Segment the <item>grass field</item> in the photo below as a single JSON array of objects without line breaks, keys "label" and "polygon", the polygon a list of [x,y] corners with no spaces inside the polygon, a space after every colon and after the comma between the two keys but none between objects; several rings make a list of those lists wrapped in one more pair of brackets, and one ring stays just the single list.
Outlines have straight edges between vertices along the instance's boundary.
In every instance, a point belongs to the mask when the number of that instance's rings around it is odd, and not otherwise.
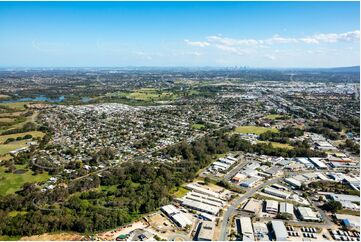
[{"label": "grass field", "polygon": [[136,90],[135,90],[129,93],[125,92],[122,92],[110,93],[105,96],[114,97],[121,97],[134,100],[141,101],[164,101],[175,100],[178,96],[175,94],[171,92],[167,92],[159,90],[157,90],[153,88],[144,88]]},{"label": "grass field", "polygon": [[205,128],[205,125],[201,124],[193,124],[192,127],[194,129],[201,129]]},{"label": "grass field", "polygon": [[285,144],[276,142],[262,141],[258,141],[258,143],[271,143],[274,148],[280,148],[289,149],[293,149],[294,147],[288,144]]},{"label": "grass field", "polygon": [[2,103],[1,102],[0,107],[3,106],[10,108],[20,110],[18,111],[22,111],[26,109],[25,106],[27,104],[29,104],[29,102],[16,102],[12,103]]},{"label": "grass field", "polygon": [[35,139],[35,137],[39,137],[42,138],[45,134],[43,132],[37,131],[31,131],[29,132],[19,133],[7,135],[0,135],[0,144],[5,142],[8,138],[12,138],[23,137],[28,134],[32,135]]},{"label": "grass field", "polygon": [[[5,171],[6,167],[0,166],[0,196],[1,196],[13,193],[21,189],[22,185],[27,182],[33,183],[34,182],[41,182],[46,180],[50,177],[48,173],[44,173],[36,175],[32,175],[32,171],[28,171],[22,174],[6,173]],[[17,169],[24,169],[24,166],[16,166]]]},{"label": "grass field", "polygon": [[178,189],[172,194],[176,197],[179,198],[185,196],[185,194],[189,192],[190,191],[183,187],[178,187]]},{"label": "grass field", "polygon": [[264,118],[273,120],[284,117],[284,115],[272,114],[270,114],[264,117]]},{"label": "grass field", "polygon": [[15,119],[6,117],[7,118],[1,118],[0,116],[0,122],[7,123],[11,123],[15,121]]},{"label": "grass field", "polygon": [[21,140],[23,141],[18,141],[7,144],[0,144],[0,156],[4,155],[10,152],[11,151],[16,150],[16,149],[28,146],[26,143],[29,141],[27,140]]},{"label": "grass field", "polygon": [[0,94],[0,101],[2,99],[6,99],[10,98],[10,96],[2,94]]},{"label": "grass field", "polygon": [[235,131],[239,133],[245,133],[243,134],[252,133],[258,135],[259,135],[265,132],[269,131],[273,132],[277,132],[279,131],[275,128],[271,128],[256,126],[239,126],[241,127],[237,127]]}]

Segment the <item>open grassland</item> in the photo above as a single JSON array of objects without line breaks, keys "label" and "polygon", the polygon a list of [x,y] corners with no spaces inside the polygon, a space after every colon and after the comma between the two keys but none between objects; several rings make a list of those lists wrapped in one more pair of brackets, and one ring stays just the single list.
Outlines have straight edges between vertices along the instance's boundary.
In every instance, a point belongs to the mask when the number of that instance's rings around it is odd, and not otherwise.
[{"label": "open grassland", "polygon": [[193,124],[192,127],[194,129],[201,129],[205,128],[205,125],[201,124]]},{"label": "open grassland", "polygon": [[2,103],[1,102],[0,107],[2,106],[8,108],[15,109],[19,111],[23,111],[26,110],[26,109],[25,105],[30,103],[28,102],[15,102],[13,103]]},{"label": "open grassland", "polygon": [[280,148],[289,149],[293,149],[294,147],[288,144],[281,143],[277,142],[263,141],[258,141],[258,143],[269,143],[275,148]]},{"label": "open grassland", "polygon": [[178,187],[177,189],[173,194],[176,198],[180,198],[186,195],[187,192],[188,194],[189,190],[183,187]]},{"label": "open grassland", "polygon": [[0,94],[0,100],[8,99],[11,97],[9,96],[4,94]]},{"label": "open grassland", "polygon": [[16,119],[12,118],[4,117],[0,117],[0,123],[11,123],[16,121]]},{"label": "open grassland", "polygon": [[0,118],[6,118],[4,117],[11,118],[18,117],[22,115],[24,113],[22,112],[0,112]]},{"label": "open grassland", "polygon": [[268,131],[274,132],[278,132],[279,131],[275,128],[271,128],[256,126],[240,126],[235,129],[236,132],[240,133],[249,134],[247,133],[259,135]]},{"label": "open grassland", "polygon": [[168,92],[154,89],[155,88],[144,88],[136,90],[135,90],[131,92],[122,92],[110,93],[105,96],[112,97],[117,97],[130,99],[140,101],[164,101],[175,100],[178,96],[172,92]]},{"label": "open grassland", "polygon": [[[21,174],[7,173],[5,171],[6,168],[4,166],[0,166],[0,196],[1,196],[13,193],[19,190],[20,190],[24,183],[29,182],[29,183],[40,182],[47,180],[50,177],[48,173],[44,173],[36,175],[32,175],[32,171],[25,171],[27,172]],[[16,166],[17,169],[24,169],[24,166]]]},{"label": "open grassland", "polygon": [[38,137],[42,138],[45,134],[43,132],[37,131],[29,131],[31,132],[18,133],[6,135],[0,135],[0,145],[5,142],[8,138],[14,138],[16,139],[18,137],[24,137],[26,135],[32,135],[34,139],[35,138],[39,138]]},{"label": "open grassland", "polygon": [[47,233],[39,235],[36,235],[23,237],[19,240],[24,241],[79,241],[82,239],[82,235],[76,233],[66,232],[58,233],[60,232],[56,232],[52,233]]},{"label": "open grassland", "polygon": [[26,143],[30,141],[26,140],[20,140],[22,141],[18,141],[12,142],[8,144],[0,144],[0,156],[4,155],[10,152],[11,151],[24,147],[25,147],[29,146]]},{"label": "open grassland", "polygon": [[285,117],[284,115],[272,114],[270,114],[264,117],[265,119],[269,119],[273,120]]}]

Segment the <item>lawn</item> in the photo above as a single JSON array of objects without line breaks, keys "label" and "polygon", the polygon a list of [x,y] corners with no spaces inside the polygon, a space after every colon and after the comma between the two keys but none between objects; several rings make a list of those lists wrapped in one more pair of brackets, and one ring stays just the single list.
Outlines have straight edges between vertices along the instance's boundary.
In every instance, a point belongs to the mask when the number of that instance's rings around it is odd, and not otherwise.
[{"label": "lawn", "polygon": [[262,141],[258,141],[258,143],[271,143],[274,148],[280,148],[289,149],[293,149],[294,147],[288,144],[280,143],[276,142]]},{"label": "lawn", "polygon": [[135,90],[129,93],[125,92],[108,93],[106,96],[111,97],[121,97],[134,100],[141,101],[162,101],[175,100],[178,96],[175,94],[171,92],[167,92],[159,90],[157,90],[153,88],[140,88],[142,89]]},{"label": "lawn", "polygon": [[352,210],[342,209],[343,210],[338,210],[337,213],[340,214],[345,214],[349,215],[360,216],[360,211],[356,211]]},{"label": "lawn", "polygon": [[278,132],[279,131],[275,128],[271,128],[256,126],[239,126],[241,127],[237,127],[235,131],[239,133],[243,133],[245,134],[250,133],[254,134],[259,135],[268,131],[274,132]]},{"label": "lawn", "polygon": [[27,140],[21,140],[23,141],[18,141],[12,142],[8,144],[0,144],[0,156],[4,155],[10,152],[11,151],[15,150],[19,148],[25,147],[29,146],[25,143],[30,142]]},{"label": "lawn", "polygon": [[25,107],[26,104],[29,104],[29,102],[15,102],[13,103],[2,103],[1,102],[0,107],[3,106],[14,109],[23,110],[27,109]]},{"label": "lawn", "polygon": [[29,134],[33,136],[34,138],[38,137],[42,138],[45,134],[43,132],[37,131],[31,131],[29,132],[19,133],[7,135],[0,135],[0,144],[5,142],[8,138],[14,138],[16,139],[18,137],[24,137],[24,136]]},{"label": "lawn", "polygon": [[201,129],[205,128],[205,125],[201,124],[193,124],[192,127],[194,129]]},{"label": "lawn", "polygon": [[173,194],[175,197],[180,198],[186,195],[186,193],[187,193],[190,191],[183,187],[178,187],[177,189]]},{"label": "lawn", "polygon": [[0,122],[7,123],[11,123],[15,121],[15,119],[6,117],[7,118],[1,118],[0,116]]},{"label": "lawn", "polygon": [[[0,196],[1,196],[13,193],[21,189],[22,185],[27,182],[33,183],[36,182],[41,182],[46,180],[50,177],[48,173],[44,173],[36,175],[32,175],[32,171],[29,171],[29,170],[22,174],[7,173],[5,172],[6,168],[4,166],[0,166]],[[24,166],[16,166],[18,170],[19,169],[24,169]]]},{"label": "lawn", "polygon": [[268,119],[274,120],[277,119],[284,117],[284,115],[274,114],[270,114],[268,115],[263,118]]}]

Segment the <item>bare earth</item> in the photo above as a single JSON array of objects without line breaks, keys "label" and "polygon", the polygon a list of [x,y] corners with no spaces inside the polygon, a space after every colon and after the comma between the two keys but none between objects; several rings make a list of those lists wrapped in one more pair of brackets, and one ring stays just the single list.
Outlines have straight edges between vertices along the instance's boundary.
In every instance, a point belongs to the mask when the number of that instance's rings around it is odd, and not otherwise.
[{"label": "bare earth", "polygon": [[23,237],[19,240],[24,241],[77,241],[81,240],[82,236],[78,234],[74,233],[58,233],[50,234],[46,233],[41,235],[36,235],[27,237]]}]

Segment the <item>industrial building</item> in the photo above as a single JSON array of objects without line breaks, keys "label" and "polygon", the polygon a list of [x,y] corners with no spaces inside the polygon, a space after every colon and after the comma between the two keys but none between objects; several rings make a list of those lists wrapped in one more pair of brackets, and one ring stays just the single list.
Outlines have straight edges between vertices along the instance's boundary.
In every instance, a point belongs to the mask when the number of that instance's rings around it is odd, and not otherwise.
[{"label": "industrial building", "polygon": [[204,187],[197,185],[193,183],[189,183],[191,184],[187,184],[186,187],[187,189],[195,191],[199,193],[218,198],[220,197],[219,193],[217,193],[213,191],[206,189]]},{"label": "industrial building", "polygon": [[307,207],[298,207],[298,213],[300,217],[301,220],[306,221],[320,221],[320,219],[317,215],[311,208]]},{"label": "industrial building", "polygon": [[258,214],[261,208],[261,206],[260,201],[256,200],[252,198],[250,199],[249,199],[247,203],[243,206],[242,210],[243,210],[250,213]]},{"label": "industrial building", "polygon": [[245,180],[240,183],[240,186],[247,187],[253,187],[255,184],[256,183],[263,178],[257,176],[253,176]]},{"label": "industrial building", "polygon": [[280,213],[289,214],[293,216],[294,212],[293,214],[294,209],[293,204],[282,202],[280,203],[280,207],[279,211]]},{"label": "industrial building", "polygon": [[182,206],[195,210],[202,212],[204,212],[213,215],[217,215],[220,210],[220,208],[215,206],[207,205],[209,204],[204,204],[201,202],[196,201],[187,199],[183,199],[182,202]]},{"label": "industrial building", "polygon": [[322,161],[321,162],[321,158],[312,157],[314,158],[309,158],[310,161],[319,169],[326,169],[328,168],[326,164]]},{"label": "industrial building", "polygon": [[285,182],[291,185],[292,186],[297,187],[295,188],[300,188],[302,184],[300,181],[293,178],[285,178]]},{"label": "industrial building", "polygon": [[268,187],[263,190],[264,193],[279,197],[285,199],[289,198],[290,194],[291,195],[290,193],[281,191],[273,188]]},{"label": "industrial building", "polygon": [[170,205],[166,205],[162,207],[161,206],[161,211],[162,211],[178,226],[182,228],[186,227],[188,225],[192,225],[192,221],[188,218],[175,207],[176,206]]},{"label": "industrial building", "polygon": [[272,200],[266,200],[265,203],[265,211],[268,213],[273,214],[277,214],[278,212],[278,204],[280,204],[276,201]]},{"label": "industrial building", "polygon": [[196,237],[195,239],[199,241],[212,241],[215,227],[215,222],[208,221],[204,221],[198,225],[198,228],[196,233]]},{"label": "industrial building", "polygon": [[273,220],[272,222],[271,220],[271,225],[273,233],[274,236],[277,241],[286,241],[288,236],[287,230],[284,223],[282,221],[278,220]]},{"label": "industrial building", "polygon": [[269,232],[266,224],[261,222],[255,222],[254,224],[253,222],[254,236],[258,241],[269,241]]},{"label": "industrial building", "polygon": [[241,217],[236,219],[236,224],[237,232],[240,236],[242,241],[254,241],[254,237],[252,223],[250,218],[248,217]]}]

